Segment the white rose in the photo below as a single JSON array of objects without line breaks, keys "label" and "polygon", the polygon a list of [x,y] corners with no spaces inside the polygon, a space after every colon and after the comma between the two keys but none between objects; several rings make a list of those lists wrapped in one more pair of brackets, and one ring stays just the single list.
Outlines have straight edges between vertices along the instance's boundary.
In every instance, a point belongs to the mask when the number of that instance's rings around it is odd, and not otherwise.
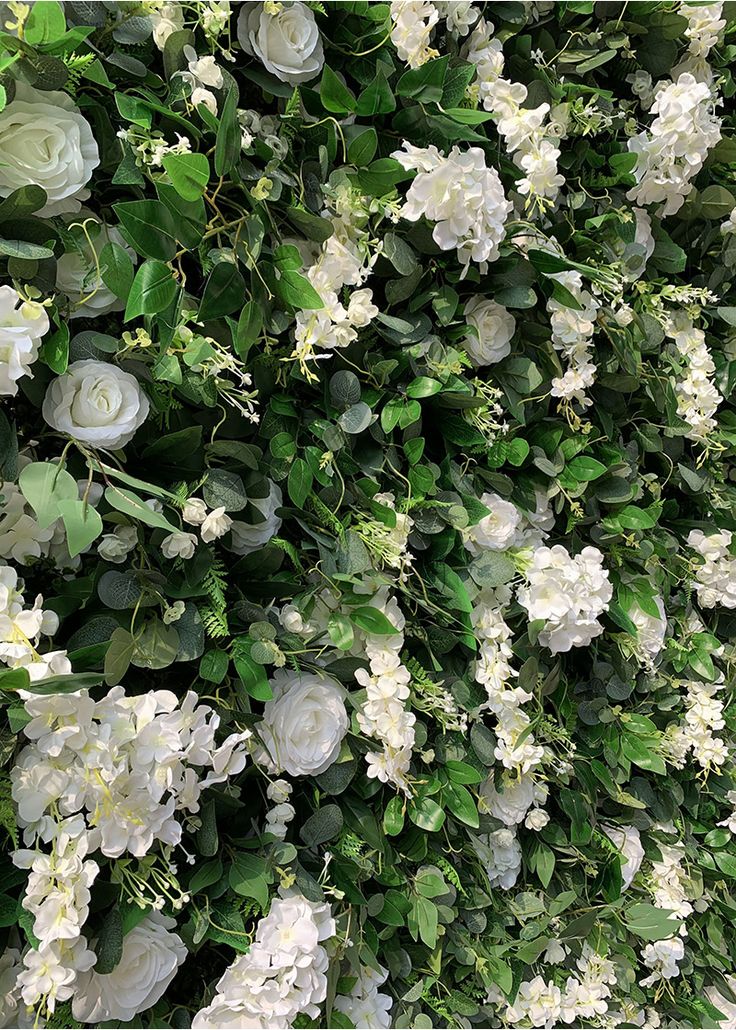
[{"label": "white rose", "polygon": [[261,513],[264,520],[254,525],[240,521],[234,521],[232,525],[232,550],[239,555],[246,555],[263,547],[280,529],[282,521],[275,511],[283,504],[283,497],[281,489],[274,483],[270,482],[269,496],[262,498],[249,498],[249,503]]},{"label": "white rose", "polygon": [[190,559],[194,555],[197,544],[197,538],[195,534],[183,532],[176,532],[168,535],[161,543],[161,549],[164,556],[169,559],[180,557],[184,559]]},{"label": "white rose", "polygon": [[499,304],[477,294],[466,303],[464,312],[467,324],[475,331],[468,334],[463,341],[463,346],[474,364],[478,366],[489,365],[500,361],[510,354],[511,348],[510,344],[516,328],[516,320],[507,309]]},{"label": "white rose", "polygon": [[175,32],[184,29],[184,14],[181,4],[177,2],[166,2],[150,14],[153,27],[153,39],[158,49],[162,51],[168,38]]},{"label": "white rose", "polygon": [[0,196],[7,196],[22,186],[38,185],[46,191],[48,202],[39,214],[46,216],[79,211],[82,201],[91,195],[85,187],[100,162],[98,147],[89,124],[66,93],[54,91],[42,92],[16,80],[16,96],[0,114]]},{"label": "white rose", "polygon": [[130,526],[118,525],[111,534],[103,535],[97,549],[99,556],[112,563],[119,564],[124,562],[129,552],[134,549],[138,540],[137,528]]},{"label": "white rose", "polygon": [[463,531],[463,540],[465,548],[476,558],[485,550],[503,551],[514,544],[521,519],[521,514],[514,504],[493,493],[484,493],[480,499],[482,504],[489,509],[489,514],[481,519],[477,524]]},{"label": "white rose", "polygon": [[286,669],[277,671],[271,681],[273,699],[265,704],[263,721],[257,727],[266,750],[260,749],[257,759],[263,761],[273,773],[287,772],[290,776],[317,775],[325,771],[337,758],[343,739],[348,731],[349,721],[344,702],[345,690],[334,680],[314,674],[298,673]]},{"label": "white rose", "polygon": [[268,5],[259,2],[242,4],[237,23],[237,35],[240,45],[248,55],[259,57],[266,69],[282,81],[294,86],[312,79],[319,73],[324,62],[322,41],[312,11],[298,0],[286,0],[279,4]]},{"label": "white rose", "polygon": [[[31,375],[30,367],[37,359],[42,338],[49,328],[49,320],[45,309],[42,305],[32,302],[24,302],[16,290],[9,286],[5,285],[0,288],[0,396],[15,396],[18,391],[17,381],[24,376]],[[3,170],[0,163],[0,175]]]},{"label": "white rose", "polygon": [[87,223],[87,234],[92,245],[83,233],[75,231],[76,248],[62,255],[57,262],[56,289],[66,296],[70,303],[69,318],[92,317],[123,309],[125,305],[104,283],[98,271],[100,253],[108,242],[113,242],[126,251],[133,261],[137,260],[134,251],[126,244],[117,228],[104,225],[95,219],[93,223],[81,215]]},{"label": "white rose", "polygon": [[134,376],[109,363],[90,359],[73,362],[64,374],[53,380],[48,389],[42,407],[43,417],[52,428],[65,433],[82,443],[111,450],[125,446],[133,437],[149,413],[149,402]]},{"label": "white rose", "polygon": [[111,973],[104,975],[90,971],[78,977],[72,1006],[74,1018],[79,1021],[97,1024],[109,1020],[130,1021],[138,1014],[152,1007],[163,995],[187,955],[186,947],[179,935],[169,932],[176,924],[174,920],[153,911],[125,936],[120,962]]}]

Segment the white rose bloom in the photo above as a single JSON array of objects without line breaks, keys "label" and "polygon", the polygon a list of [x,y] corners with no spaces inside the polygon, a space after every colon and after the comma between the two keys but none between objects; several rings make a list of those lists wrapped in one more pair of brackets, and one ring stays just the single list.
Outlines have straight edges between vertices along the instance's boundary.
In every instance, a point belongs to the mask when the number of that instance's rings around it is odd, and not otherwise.
[{"label": "white rose bloom", "polygon": [[[93,317],[124,309],[125,305],[104,283],[98,271],[100,253],[108,242],[113,242],[126,251],[133,261],[137,261],[135,253],[126,243],[116,227],[107,226],[95,220],[95,225],[87,224],[87,232],[91,241],[91,246],[84,234],[75,235],[76,248],[62,255],[57,262],[56,289],[68,298],[71,308],[68,318]],[[83,212],[80,218],[87,220]]]},{"label": "white rose bloom", "polygon": [[668,624],[664,605],[661,597],[657,596],[653,600],[659,612],[659,619],[646,612],[638,605],[627,613],[638,630],[638,637],[636,643],[636,649],[641,658],[646,665],[651,666],[663,647]]},{"label": "white rose bloom", "polygon": [[222,506],[211,511],[204,519],[201,525],[201,531],[202,540],[206,543],[212,542],[227,533],[232,525],[232,521],[230,517],[225,514],[225,508]]},{"label": "white rose bloom", "polygon": [[509,778],[504,780],[502,792],[497,791],[493,777],[489,777],[480,787],[480,795],[486,811],[509,827],[513,827],[522,822],[535,800],[535,783],[532,774],[514,779]]},{"label": "white rose bloom", "polygon": [[78,977],[72,1008],[74,1019],[95,1024],[109,1020],[131,1021],[138,1014],[152,1007],[163,995],[187,955],[187,950],[181,938],[170,930],[176,925],[174,920],[153,911],[125,936],[121,960],[110,974],[97,974],[92,970]]},{"label": "white rose bloom", "polygon": [[48,389],[43,403],[42,414],[49,425],[82,443],[112,451],[128,444],[149,414],[149,401],[135,377],[110,363],[89,359],[72,362],[64,374],[53,380]]},{"label": "white rose bloom", "polygon": [[255,2],[241,5],[237,26],[238,41],[245,52],[260,59],[266,69],[282,81],[294,86],[312,79],[318,74],[324,64],[323,45],[312,10],[298,0],[286,0],[278,5]]},{"label": "white rose bloom", "polygon": [[501,551],[513,546],[522,517],[515,505],[494,493],[484,493],[479,500],[491,511],[476,524],[463,531],[463,540],[465,548],[476,558],[485,550]]},{"label": "white rose bloom", "polygon": [[263,517],[263,521],[253,525],[240,521],[234,521],[232,525],[232,550],[239,555],[246,555],[263,547],[274,536],[279,532],[283,520],[275,512],[283,504],[283,496],[280,487],[271,481],[268,496],[263,498],[249,498],[249,503],[259,511]]},{"label": "white rose bloom", "polygon": [[45,216],[80,211],[81,202],[91,195],[85,187],[100,162],[98,147],[89,124],[66,93],[57,91],[40,92],[17,80],[15,97],[0,114],[0,196],[6,197],[19,188],[28,185],[38,185],[46,191],[48,202],[38,214]]},{"label": "white rose bloom", "polygon": [[183,532],[176,532],[168,535],[161,543],[161,549],[164,556],[169,559],[180,557],[184,559],[190,559],[194,555],[197,544],[197,538],[195,534]]},{"label": "white rose bloom", "polygon": [[349,721],[344,702],[346,691],[335,681],[327,677],[283,669],[277,671],[271,681],[273,699],[265,704],[263,721],[257,727],[266,750],[261,748],[256,757],[276,773],[286,772],[291,776],[317,775],[325,771],[338,757],[343,739],[348,731]]},{"label": "white rose bloom", "polygon": [[[37,359],[42,338],[49,328],[49,320],[45,309],[42,305],[32,302],[23,302],[17,291],[5,284],[0,289],[0,396],[15,396],[18,391],[17,381],[24,376],[31,375],[30,367]],[[0,176],[3,168],[0,163]]]},{"label": "white rose bloom", "polygon": [[465,306],[465,317],[468,324],[475,331],[468,334],[463,341],[463,346],[471,359],[476,366],[484,366],[499,362],[511,352],[511,342],[516,326],[515,318],[501,305],[478,294],[471,298]]},{"label": "white rose bloom", "polygon": [[117,525],[112,533],[103,535],[97,548],[99,556],[108,561],[117,564],[123,563],[126,559],[129,552],[135,548],[138,539],[136,526]]},{"label": "white rose bloom", "polygon": [[631,884],[642,863],[644,856],[644,849],[641,843],[639,831],[636,827],[629,825],[620,826],[608,825],[602,825],[601,828],[621,853],[622,890],[626,890]]},{"label": "white rose bloom", "polygon": [[177,2],[164,2],[157,10],[153,10],[150,15],[153,26],[153,39],[158,49],[162,51],[168,38],[175,32],[184,29],[184,14],[181,4]]}]

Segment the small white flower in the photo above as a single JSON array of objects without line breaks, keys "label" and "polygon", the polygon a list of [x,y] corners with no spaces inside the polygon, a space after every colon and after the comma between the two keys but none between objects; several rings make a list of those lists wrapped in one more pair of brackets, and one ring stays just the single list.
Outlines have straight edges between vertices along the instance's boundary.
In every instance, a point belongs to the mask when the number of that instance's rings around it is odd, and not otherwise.
[{"label": "small white flower", "polygon": [[201,525],[201,534],[202,540],[206,543],[211,542],[227,533],[233,524],[232,520],[229,516],[225,514],[225,508],[221,506],[211,511],[204,519]]},{"label": "small white flower", "polygon": [[49,318],[43,305],[31,302],[24,302],[16,290],[9,285],[0,286],[0,396],[15,396],[18,391],[18,381],[24,376],[32,376],[30,368],[37,358],[42,338],[49,329]]},{"label": "small white flower", "polygon": [[136,547],[138,540],[137,530],[134,526],[119,525],[114,528],[112,533],[103,535],[98,545],[97,550],[100,557],[112,563],[119,564],[124,563],[130,551]]},{"label": "small white flower", "polygon": [[198,498],[191,498],[186,501],[183,509],[182,516],[184,521],[191,525],[201,525],[207,516],[207,507],[204,501]]},{"label": "small white flower", "polygon": [[161,543],[161,549],[164,556],[169,559],[179,557],[183,559],[190,559],[194,555],[197,544],[197,538],[195,534],[183,532],[170,533]]}]

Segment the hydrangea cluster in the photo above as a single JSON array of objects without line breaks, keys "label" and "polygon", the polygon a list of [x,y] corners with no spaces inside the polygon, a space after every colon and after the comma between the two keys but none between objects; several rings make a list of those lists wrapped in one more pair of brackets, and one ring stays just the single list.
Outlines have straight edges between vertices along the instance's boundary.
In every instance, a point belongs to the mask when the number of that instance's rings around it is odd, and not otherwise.
[{"label": "hydrangea cluster", "polygon": [[388,970],[382,968],[375,970],[363,967],[349,994],[338,996],[335,1000],[334,1008],[348,1017],[354,1026],[368,1028],[372,1030],[389,1030],[392,1024],[391,1013],[393,1002],[391,996],[378,990],[388,978]]},{"label": "hydrangea cluster", "polygon": [[435,223],[433,238],[442,251],[456,250],[459,262],[467,266],[472,260],[484,271],[489,262],[497,260],[505,234],[505,223],[514,206],[506,199],[501,181],[495,169],[487,166],[483,150],[473,146],[463,152],[455,145],[446,157],[433,145],[422,149],[404,140],[403,148],[392,155],[405,169],[417,171],[400,212],[401,217],[415,222],[424,217]]},{"label": "hydrangea cluster", "polygon": [[369,670],[357,669],[354,678],[366,691],[366,699],[357,714],[358,723],[363,733],[382,744],[382,752],[370,751],[366,754],[368,776],[385,783],[389,782],[405,792],[409,791],[408,774],[415,738],[415,716],[406,703],[410,695],[411,673],[401,662],[401,652],[404,645],[404,633],[405,619],[395,599],[384,589],[374,596],[371,605],[382,612],[397,631],[394,635],[365,634],[365,655],[369,663]]},{"label": "hydrangea cluster", "polygon": [[545,127],[544,123],[550,111],[550,105],[545,102],[534,108],[524,106],[528,98],[528,90],[523,84],[502,78],[505,61],[500,41],[493,38],[493,25],[481,18],[465,47],[466,59],[476,66],[476,80],[483,107],[495,115],[497,131],[504,141],[507,151],[525,175],[516,184],[517,192],[526,197],[527,206],[543,209],[553,204],[565,180],[558,170],[560,154],[556,138],[550,138],[549,126]]},{"label": "hydrangea cluster", "polygon": [[731,555],[731,548],[733,533],[729,530],[705,533],[701,530],[692,530],[687,539],[687,545],[693,549],[705,560],[695,568],[695,587],[699,604],[706,608],[712,608],[720,604],[729,609],[736,607],[736,556]]},{"label": "hydrangea cluster", "polygon": [[328,954],[323,944],[335,935],[336,927],[329,905],[311,902],[296,892],[273,900],[268,914],[258,924],[254,940],[246,954],[239,956],[217,982],[217,992],[210,1005],[198,1012],[192,1022],[193,1030],[233,1030],[244,1027],[260,1028],[291,1027],[300,1012],[315,1020],[327,993]]},{"label": "hydrangea cluster", "polygon": [[680,767],[684,767],[686,754],[691,751],[693,756],[704,770],[717,769],[727,763],[730,753],[722,738],[714,735],[714,731],[721,730],[725,727],[724,712],[725,702],[716,695],[724,689],[723,677],[721,673],[719,682],[708,683],[691,680],[684,682],[686,712],[683,722],[668,737],[668,745],[673,749],[673,761]]},{"label": "hydrangea cluster", "polygon": [[396,49],[398,57],[412,68],[418,68],[432,58],[438,56],[438,52],[431,47],[430,43],[433,30],[439,19],[440,15],[436,4],[423,0],[392,0],[390,7],[391,26],[391,40]]},{"label": "hydrangea cluster", "polygon": [[708,153],[721,139],[720,120],[715,113],[716,99],[710,86],[704,82],[698,82],[690,72],[683,72],[675,82],[666,82],[657,88],[651,112],[656,116],[649,127],[628,140],[628,150],[638,156],[634,171],[637,185],[626,195],[640,205],[663,204],[662,213],[666,216],[677,212],[693,188],[692,180],[702,167]]},{"label": "hydrangea cluster", "polygon": [[603,569],[603,556],[597,548],[588,546],[578,555],[572,556],[560,545],[536,548],[525,572],[525,583],[517,592],[518,601],[527,612],[531,621],[543,621],[544,625],[539,635],[540,643],[554,653],[567,652],[573,647],[588,646],[592,640],[604,631],[598,617],[607,609],[613,593],[607,570]]},{"label": "hydrangea cluster", "polygon": [[18,382],[23,376],[31,376],[31,366],[37,360],[42,339],[49,330],[49,320],[45,307],[36,301],[24,298],[11,286],[3,285],[0,289],[0,396],[17,396]]}]

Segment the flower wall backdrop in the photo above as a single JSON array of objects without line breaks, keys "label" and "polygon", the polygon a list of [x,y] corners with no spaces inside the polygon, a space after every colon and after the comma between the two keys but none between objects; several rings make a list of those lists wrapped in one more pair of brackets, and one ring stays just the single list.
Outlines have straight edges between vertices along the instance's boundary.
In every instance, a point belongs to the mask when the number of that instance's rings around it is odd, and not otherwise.
[{"label": "flower wall backdrop", "polygon": [[736,633],[736,177],[736,3],[421,0],[265,3],[44,0],[0,4],[0,837],[0,1026],[272,1027],[736,1027],[736,784],[733,693]]}]

